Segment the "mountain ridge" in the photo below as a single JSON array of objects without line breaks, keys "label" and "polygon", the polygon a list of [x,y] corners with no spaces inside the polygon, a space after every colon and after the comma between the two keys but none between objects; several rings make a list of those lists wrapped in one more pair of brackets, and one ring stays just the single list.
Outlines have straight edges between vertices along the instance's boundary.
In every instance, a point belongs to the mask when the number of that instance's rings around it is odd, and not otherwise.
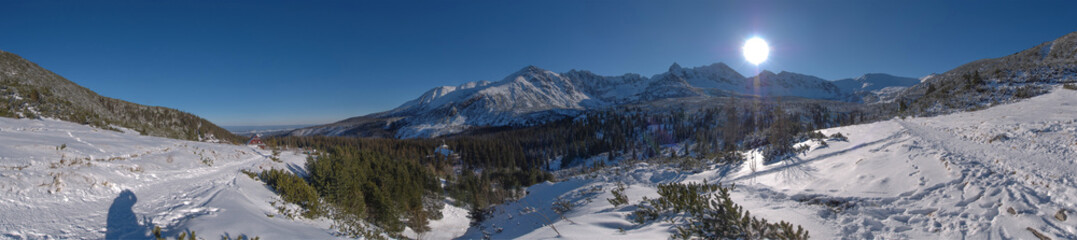
[{"label": "mountain ridge", "polygon": [[19,118],[32,118],[45,117],[83,124],[105,129],[117,130],[125,128],[137,131],[145,135],[197,141],[214,141],[221,140],[239,143],[242,139],[209,121],[195,115],[174,109],[157,106],[147,106],[107,97],[98,94],[13,53],[0,50],[0,98],[7,101],[0,101],[0,117]]},{"label": "mountain ridge", "polygon": [[1043,94],[1056,85],[1072,83],[1077,83],[1077,32],[1072,32],[1065,35],[1006,56],[972,61],[940,74],[933,74],[921,79],[922,82],[897,93],[895,97],[910,108],[908,112],[923,115],[935,115],[967,110],[979,109]]},{"label": "mountain ridge", "polygon": [[[888,102],[892,102],[898,93],[914,85],[921,83],[921,79],[895,76],[883,73],[869,73],[853,78],[838,79],[833,81],[843,92],[851,93],[862,102],[867,103]],[[929,78],[930,76],[923,78]]]},{"label": "mountain ridge", "polygon": [[[1009,55],[996,58],[975,60],[940,74],[933,74],[919,78],[896,77],[888,74],[870,73],[854,78],[827,81],[810,75],[782,71],[778,73],[765,70],[754,76],[744,77],[723,63],[687,68],[673,62],[667,72],[647,77],[636,74],[626,74],[618,76],[602,76],[583,70],[574,70],[561,74],[549,72],[554,77],[571,86],[582,86],[574,94],[583,93],[572,108],[539,108],[534,112],[555,110],[566,111],[578,111],[580,106],[587,110],[599,110],[610,107],[683,98],[714,97],[794,97],[887,105],[902,114],[933,115],[982,108],[1043,94],[1054,85],[1077,82],[1077,31]],[[540,119],[519,119],[517,115],[503,115],[496,111],[485,111],[495,113],[497,121],[477,121],[473,119],[486,117],[478,111],[465,112],[443,111],[439,112],[416,112],[412,115],[428,116],[423,120],[402,116],[385,126],[385,130],[405,129],[404,134],[393,134],[397,138],[431,137],[459,132],[472,126],[512,126],[524,122],[540,122],[556,118],[547,113]],[[470,96],[468,104],[485,101],[483,96]],[[578,105],[584,100],[588,101],[586,105]],[[540,69],[529,65],[526,69]]]},{"label": "mountain ridge", "polygon": [[484,81],[470,82],[455,86],[441,86],[433,88],[391,110],[346,119],[335,123],[295,130],[286,134],[293,136],[328,135],[343,136],[412,138],[421,137],[433,137],[461,132],[473,127],[495,126],[525,126],[573,116],[583,111],[608,109],[614,107],[669,99],[707,97],[798,97],[840,101],[859,100],[863,93],[845,92],[833,82],[809,75],[782,71],[778,73],[763,71],[755,76],[745,77],[724,63],[717,63],[689,68],[673,63],[666,72],[647,77],[632,73],[613,76],[599,75],[586,70],[573,70],[563,73],[557,73],[531,65],[518,70],[495,82]]}]

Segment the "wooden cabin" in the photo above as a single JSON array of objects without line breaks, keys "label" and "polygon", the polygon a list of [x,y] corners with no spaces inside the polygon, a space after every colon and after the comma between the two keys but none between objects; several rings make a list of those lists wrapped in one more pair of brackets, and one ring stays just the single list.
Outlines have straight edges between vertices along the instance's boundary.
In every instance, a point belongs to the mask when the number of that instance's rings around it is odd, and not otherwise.
[{"label": "wooden cabin", "polygon": [[261,149],[266,149],[266,144],[261,140],[260,135],[256,135],[258,134],[251,136],[251,139],[248,140],[247,145],[253,146],[257,146]]}]

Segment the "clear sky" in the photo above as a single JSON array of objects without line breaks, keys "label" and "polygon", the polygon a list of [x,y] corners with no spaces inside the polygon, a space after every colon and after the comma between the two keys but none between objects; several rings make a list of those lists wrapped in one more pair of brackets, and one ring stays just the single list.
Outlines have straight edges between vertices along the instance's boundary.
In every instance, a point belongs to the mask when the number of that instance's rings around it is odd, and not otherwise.
[{"label": "clear sky", "polygon": [[603,75],[638,73],[648,76],[666,71],[674,61],[687,68],[723,61],[745,75],[754,75],[755,68],[743,59],[739,48],[750,36],[762,36],[773,48],[764,70],[799,72],[831,80],[878,72],[913,77],[944,71],[975,59],[1004,56],[1077,30],[1076,1],[587,1],[464,1],[248,1],[0,1],[0,49],[18,54],[102,95],[148,105],[167,106],[196,114],[222,125],[261,125],[323,123],[390,109],[434,87],[480,80],[496,81],[530,64],[558,72],[584,68]]}]

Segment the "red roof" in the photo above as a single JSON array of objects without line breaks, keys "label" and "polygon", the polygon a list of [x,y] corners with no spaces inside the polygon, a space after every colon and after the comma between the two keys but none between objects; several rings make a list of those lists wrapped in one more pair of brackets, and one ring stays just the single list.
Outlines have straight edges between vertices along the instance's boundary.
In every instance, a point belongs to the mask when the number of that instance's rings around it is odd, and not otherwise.
[{"label": "red roof", "polygon": [[247,144],[250,145],[264,145],[264,143],[260,138],[259,136],[255,135],[249,140]]}]

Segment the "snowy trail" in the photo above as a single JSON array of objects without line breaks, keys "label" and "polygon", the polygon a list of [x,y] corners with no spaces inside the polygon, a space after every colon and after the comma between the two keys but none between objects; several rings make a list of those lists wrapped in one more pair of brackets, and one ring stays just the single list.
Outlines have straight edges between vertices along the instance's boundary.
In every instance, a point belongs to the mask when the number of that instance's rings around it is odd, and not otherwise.
[{"label": "snowy trail", "polygon": [[[1049,184],[1053,184],[1055,189],[1077,189],[1072,183],[1045,179],[1040,175],[1040,171],[1026,171],[1022,168],[1007,166],[1014,160],[1028,159],[1047,160],[1052,158],[1041,153],[1016,152],[1009,148],[993,146],[956,137],[951,133],[913,122],[899,121],[903,127],[946,153],[940,160],[949,162],[962,175],[960,185],[946,187],[948,191],[938,191],[935,195],[944,195],[948,192],[961,192],[960,199],[954,204],[955,208],[941,208],[938,216],[947,222],[959,224],[956,232],[965,237],[981,238],[985,235],[990,238],[1009,238],[1029,233],[1024,227],[1012,225],[1042,225],[1039,231],[1053,234],[1068,239],[1077,238],[1072,226],[1067,228],[1053,223],[1054,219],[1039,216],[1052,216],[1060,209],[1073,209],[1074,202],[1066,194],[1051,194]],[[1010,208],[1017,214],[1008,213]]]},{"label": "snowy trail", "polygon": [[[821,211],[819,215],[826,226],[839,226],[834,237],[867,239],[874,238],[931,238],[936,237],[968,239],[1027,238],[1033,236],[1026,228],[1030,227],[1040,232],[1065,239],[1077,238],[1073,225],[1061,224],[1052,217],[1059,209],[1073,209],[1071,198],[1074,186],[1064,181],[1037,180],[1034,174],[1026,174],[1007,165],[1005,160],[995,161],[991,159],[1050,159],[1049,156],[1016,152],[1011,148],[1000,148],[956,137],[953,133],[937,130],[932,121],[907,121],[895,120],[901,127],[892,129],[895,134],[885,138],[889,143],[875,141],[868,145],[858,144],[854,148],[865,146],[877,146],[873,151],[906,151],[907,158],[889,158],[891,166],[881,171],[899,169],[902,164],[916,170],[910,173],[910,177],[921,173],[921,167],[911,160],[917,157],[929,156],[938,160],[952,179],[890,196],[876,197],[848,196],[833,196],[831,192],[819,193],[804,191],[791,196],[772,190],[785,188],[771,180],[762,187],[746,181],[760,174],[780,175],[782,171],[788,171],[789,166],[780,164],[772,169],[732,180],[747,184],[740,192],[749,196],[744,199],[761,202],[760,207],[798,207],[792,201],[811,204],[830,203],[829,209]],[[832,153],[825,153],[811,159],[825,161],[827,157],[839,156]],[[1063,191],[1053,193],[1045,183],[1051,183]],[[845,153],[850,150],[841,150],[833,153]],[[899,139],[892,136],[905,136]]]},{"label": "snowy trail", "polygon": [[9,239],[125,239],[146,237],[154,225],[163,227],[165,235],[174,236],[185,230],[197,231],[203,238],[249,234],[266,237],[305,239],[333,239],[328,220],[290,219],[279,214],[272,202],[279,201],[279,197],[261,183],[240,172],[245,169],[257,172],[269,168],[287,169],[291,166],[302,166],[306,156],[289,152],[282,153],[280,162],[271,162],[261,150],[243,146],[182,141],[95,129],[80,125],[52,120],[0,119],[3,129],[0,134],[0,185],[0,238]]},{"label": "snowy trail", "polygon": [[75,137],[69,130],[67,133],[69,137],[80,143],[85,144],[97,150],[102,153],[106,153],[106,151],[102,149],[98,148],[92,144],[82,140],[81,138]]},{"label": "snowy trail", "polygon": [[[904,121],[899,121],[902,126],[927,141],[949,153],[962,156],[961,160],[974,163],[1000,172],[1009,171],[1016,171],[1024,175],[1029,175],[1039,181],[1051,181],[1043,173],[1052,174],[1051,179],[1057,179],[1061,177],[1068,178],[1067,174],[1060,174],[1050,170],[1063,168],[1046,168],[1038,166],[1025,166],[1040,164],[1036,162],[1011,162],[1011,160],[1022,159],[1036,159],[1041,161],[1053,159],[1050,155],[1042,152],[1017,151],[1012,148],[993,146],[956,137],[951,133],[940,130],[927,126]],[[1048,163],[1057,166],[1068,162],[1052,161]],[[1073,183],[1062,183],[1069,187],[1074,187]],[[1033,167],[1038,171],[1024,171]],[[1007,160],[1003,165],[1002,160]],[[1017,165],[1016,168],[1010,165]]]},{"label": "snowy trail", "polygon": [[[743,170],[730,176],[718,176],[744,186],[740,192],[748,204],[761,208],[805,208],[804,204],[828,206],[818,216],[798,217],[802,221],[820,221],[835,228],[831,237],[848,238],[959,238],[963,239],[1036,238],[1029,229],[1059,239],[1076,239],[1077,230],[1071,222],[1054,219],[1058,212],[1073,214],[1077,186],[1072,179],[1077,166],[1074,162],[1077,140],[1077,106],[1077,91],[1057,90],[1050,94],[1020,102],[980,111],[928,118],[886,121],[877,123],[823,130],[824,135],[841,132],[850,137],[850,142],[832,142],[824,149],[811,142],[812,150],[797,159],[766,166],[755,172]],[[789,215],[762,210],[762,216],[781,218]],[[790,179],[790,175],[804,177]]]},{"label": "snowy trail", "polygon": [[[65,197],[62,202],[56,202],[43,206],[39,205],[20,209],[7,209],[5,214],[17,216],[36,216],[31,218],[21,220],[18,225],[32,227],[26,230],[50,233],[76,233],[69,227],[98,225],[99,222],[113,223],[105,221],[120,211],[133,211],[138,221],[136,226],[123,226],[118,230],[124,233],[116,236],[120,238],[142,236],[151,223],[162,227],[175,226],[185,219],[219,211],[217,208],[207,207],[207,203],[223,191],[235,189],[235,182],[247,176],[241,174],[238,170],[250,167],[256,163],[265,160],[260,156],[251,156],[239,161],[228,162],[218,166],[190,171],[181,170],[157,172],[142,178],[153,182],[147,183],[136,183],[122,187],[123,191],[115,196],[79,201],[70,201]],[[114,209],[111,205],[118,201],[128,191],[137,199],[129,204],[130,209]],[[96,229],[88,228],[83,230],[104,234],[111,229]],[[5,226],[4,229],[19,229],[14,226]],[[58,224],[57,219],[63,219],[66,224]],[[40,214],[53,214],[46,218]],[[63,237],[75,237],[81,235],[71,235]],[[84,211],[87,209],[96,209],[96,211]]]}]

